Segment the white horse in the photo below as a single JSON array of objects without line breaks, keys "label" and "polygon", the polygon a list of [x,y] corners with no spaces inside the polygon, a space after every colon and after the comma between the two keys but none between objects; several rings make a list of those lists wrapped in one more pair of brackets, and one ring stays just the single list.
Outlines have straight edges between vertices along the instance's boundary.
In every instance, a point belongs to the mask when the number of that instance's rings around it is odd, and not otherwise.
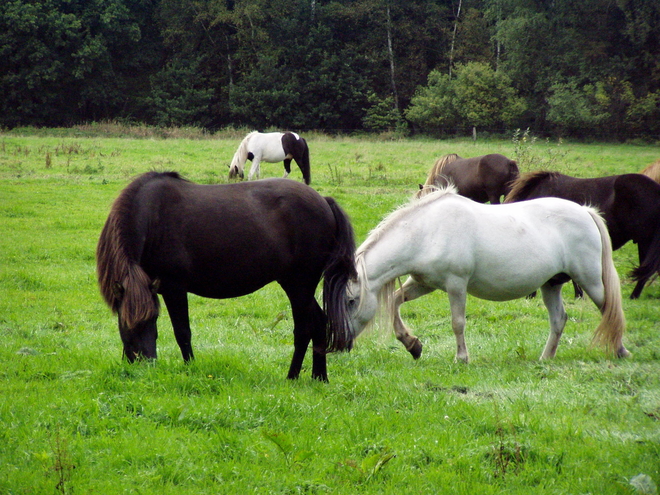
[{"label": "white horse", "polygon": [[292,158],[297,163],[303,175],[304,182],[309,185],[311,181],[309,151],[306,141],[297,134],[292,132],[283,132],[261,133],[254,130],[243,139],[234,155],[229,168],[229,179],[237,176],[244,177],[244,167],[247,160],[253,161],[247,180],[252,180],[255,175],[259,178],[261,161],[271,163],[284,162],[285,171],[284,178],[290,174],[290,165]]},{"label": "white horse", "polygon": [[[469,358],[464,336],[467,293],[486,300],[503,301],[524,297],[540,287],[549,313],[550,331],[541,359],[554,357],[567,317],[561,296],[562,285],[572,278],[582,287],[602,313],[602,319],[594,334],[594,342],[624,358],[629,354],[621,341],[625,326],[619,279],[612,260],[611,242],[604,222],[594,209],[556,198],[546,198],[504,205],[484,205],[458,195],[453,185],[430,193],[393,212],[372,232],[356,252],[358,277],[348,288],[352,330],[357,337],[380,309],[385,309],[393,324],[396,336],[416,359],[421,355],[422,345],[403,323],[399,310],[401,304],[439,289],[448,293],[453,328],[457,345],[456,360],[467,362]],[[395,293],[394,280],[404,275],[410,276]]]}]

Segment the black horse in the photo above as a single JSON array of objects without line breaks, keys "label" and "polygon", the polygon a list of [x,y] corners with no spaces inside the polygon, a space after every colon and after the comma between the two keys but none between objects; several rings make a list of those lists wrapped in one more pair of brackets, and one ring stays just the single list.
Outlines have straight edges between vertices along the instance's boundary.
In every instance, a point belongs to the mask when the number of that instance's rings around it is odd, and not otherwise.
[{"label": "black horse", "polygon": [[597,207],[602,213],[607,225],[614,250],[618,249],[631,240],[637,244],[640,264],[632,273],[636,285],[631,295],[631,300],[639,297],[646,283],[652,275],[660,270],[660,185],[645,175],[635,173],[595,178],[577,178],[550,171],[540,171],[522,175],[513,185],[511,192],[506,196],[505,203],[549,196],[557,197]]},{"label": "black horse", "polygon": [[[124,356],[131,362],[140,357],[156,358],[157,320],[160,305],[157,294],[161,294],[169,312],[177,342],[186,361],[193,359],[187,292],[210,298],[232,298],[253,292],[276,280],[290,299],[294,323],[294,353],[287,378],[298,378],[310,340],[313,345],[312,377],[327,381],[326,352],[350,350],[353,338],[348,324],[346,290],[349,279],[356,276],[354,257],[354,234],[348,217],[332,198],[321,196],[311,188],[298,182],[280,179],[219,185],[200,185],[184,180],[175,172],[160,173],[150,172],[139,177],[126,187],[115,201],[101,234],[97,249],[97,271],[100,290],[106,302],[118,316]],[[324,277],[322,310],[315,298],[315,290]]]},{"label": "black horse", "polygon": [[[499,204],[501,196],[506,196],[510,190],[510,185],[519,175],[519,170],[516,162],[500,154],[491,154],[469,158],[462,158],[456,154],[448,154],[437,160],[429,172],[425,183],[419,187],[421,191],[426,186],[446,187],[450,182],[456,186],[459,194],[481,203]],[[418,192],[418,197],[424,193]]]}]

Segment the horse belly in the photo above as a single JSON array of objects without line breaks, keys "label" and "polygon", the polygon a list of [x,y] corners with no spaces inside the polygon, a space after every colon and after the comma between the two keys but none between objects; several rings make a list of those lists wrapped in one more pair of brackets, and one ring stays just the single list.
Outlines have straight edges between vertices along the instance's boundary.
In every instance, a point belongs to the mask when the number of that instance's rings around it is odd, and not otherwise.
[{"label": "horse belly", "polygon": [[527,296],[566,268],[564,260],[562,243],[550,235],[542,236],[532,228],[528,228],[518,230],[507,224],[500,229],[500,233],[492,238],[482,239],[480,247],[476,249],[474,269],[468,283],[468,293],[481,299],[497,301],[511,300]]},{"label": "horse belly", "polygon": [[286,155],[283,149],[280,133],[271,133],[263,135],[265,137],[258,140],[251,140],[249,150],[254,156],[262,161],[270,163],[275,163],[283,161],[285,159]]}]

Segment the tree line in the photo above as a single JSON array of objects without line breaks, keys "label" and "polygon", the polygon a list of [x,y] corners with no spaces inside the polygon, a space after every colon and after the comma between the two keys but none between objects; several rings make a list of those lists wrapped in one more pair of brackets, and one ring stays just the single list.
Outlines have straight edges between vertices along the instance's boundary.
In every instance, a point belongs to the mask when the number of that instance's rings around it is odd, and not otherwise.
[{"label": "tree line", "polygon": [[102,120],[116,120],[162,126],[197,126],[213,130],[228,126],[324,130],[329,132],[374,131],[460,133],[474,127],[497,132],[515,128],[531,128],[535,133],[617,139],[660,136],[660,2],[645,0],[3,0],[0,4],[0,126],[62,126]]}]

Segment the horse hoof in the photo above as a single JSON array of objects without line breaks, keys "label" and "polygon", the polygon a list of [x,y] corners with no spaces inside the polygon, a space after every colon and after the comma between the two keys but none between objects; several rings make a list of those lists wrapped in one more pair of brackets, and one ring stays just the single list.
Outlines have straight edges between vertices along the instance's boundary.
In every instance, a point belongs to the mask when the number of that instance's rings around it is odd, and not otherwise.
[{"label": "horse hoof", "polygon": [[626,348],[622,346],[617,352],[617,357],[620,358],[628,358],[632,356],[632,355]]},{"label": "horse hoof", "polygon": [[412,345],[408,350],[412,356],[415,360],[420,358],[422,353],[422,345],[418,338],[416,339]]}]

